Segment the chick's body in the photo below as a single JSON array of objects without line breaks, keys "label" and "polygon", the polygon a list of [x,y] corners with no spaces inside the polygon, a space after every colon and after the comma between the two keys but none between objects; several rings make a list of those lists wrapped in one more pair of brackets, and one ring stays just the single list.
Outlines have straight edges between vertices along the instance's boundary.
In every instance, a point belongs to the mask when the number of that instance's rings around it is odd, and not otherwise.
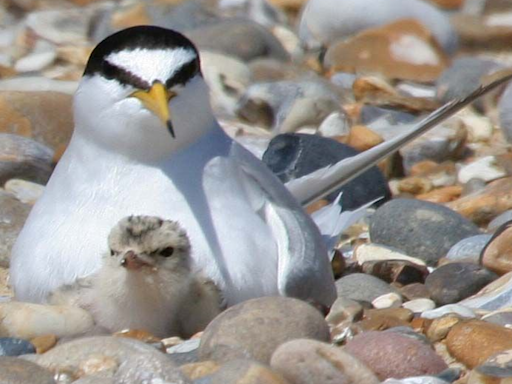
[{"label": "chick's body", "polygon": [[100,269],[90,276],[80,279],[74,284],[60,288],[50,298],[50,303],[59,304],[77,305],[91,312],[97,324],[113,332],[125,329],[142,329],[160,337],[175,335],[187,337],[201,330],[220,312],[221,301],[219,292],[215,284],[191,268],[190,245],[187,235],[175,222],[148,216],[131,216],[120,221],[110,234],[109,239],[110,254],[103,257],[103,263]]}]

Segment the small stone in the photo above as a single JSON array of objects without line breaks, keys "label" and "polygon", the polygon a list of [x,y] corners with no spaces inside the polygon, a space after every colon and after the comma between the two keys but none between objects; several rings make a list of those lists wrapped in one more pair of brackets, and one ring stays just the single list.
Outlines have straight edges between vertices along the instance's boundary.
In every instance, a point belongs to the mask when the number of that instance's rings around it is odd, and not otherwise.
[{"label": "small stone", "polygon": [[394,261],[401,261],[419,266],[425,266],[425,261],[411,257],[402,253],[397,249],[380,245],[376,243],[359,244],[354,250],[354,256],[359,264],[363,265],[366,263],[384,261],[382,262]]},{"label": "small stone", "polygon": [[391,317],[403,322],[410,322],[413,318],[413,314],[410,310],[403,308],[383,308],[379,309],[369,309],[365,310],[364,315],[365,319],[372,319],[386,317]]},{"label": "small stone", "polygon": [[219,370],[220,365],[213,361],[203,361],[201,362],[185,364],[180,367],[181,371],[191,380],[196,380],[206,376],[210,376]]},{"label": "small stone", "polygon": [[509,328],[512,328],[512,308],[505,308],[495,311],[491,312],[481,317],[481,321],[482,320]]},{"label": "small stone", "polygon": [[11,298],[14,296],[11,288],[9,284],[8,283],[9,274],[8,269],[1,267],[0,268],[0,298],[4,299],[7,298]]},{"label": "small stone", "polygon": [[354,273],[345,276],[336,281],[336,288],[338,293],[338,297],[348,298],[352,300],[361,301],[370,303],[378,297],[388,293],[398,293],[397,289],[391,286],[382,280],[373,276],[361,273]]},{"label": "small stone", "polygon": [[[445,258],[450,261],[465,262],[470,262],[478,264],[480,259],[480,255],[482,251],[490,241],[493,235],[483,234],[469,237],[460,241],[450,248]],[[484,264],[485,267],[491,270],[494,270],[490,268]]]},{"label": "small stone", "polygon": [[324,119],[320,125],[318,129],[319,134],[325,137],[348,136],[350,131],[349,123],[348,123],[346,115],[340,112],[333,112]]},{"label": "small stone", "polygon": [[402,300],[400,295],[395,293],[389,293],[380,296],[373,300],[372,303],[373,307],[378,309],[391,308],[399,308],[402,304]]},{"label": "small stone", "polygon": [[21,202],[12,195],[0,190],[0,261],[0,267],[7,268],[9,265],[11,250],[18,235],[22,228],[32,206]]},{"label": "small stone", "polygon": [[254,84],[249,87],[240,100],[236,111],[237,115],[248,122],[272,129],[273,132],[288,133],[294,132],[303,127],[319,125],[327,116],[334,112],[340,112],[339,96],[335,88],[323,79],[314,77],[306,80],[284,81]]},{"label": "small stone", "polygon": [[468,140],[470,143],[481,142],[489,141],[492,137],[494,128],[492,122],[488,117],[474,114],[469,115],[464,115],[460,117],[468,133]]},{"label": "small stone", "polygon": [[430,299],[430,293],[424,284],[418,283],[409,284],[399,288],[400,292],[403,297],[408,300],[423,299]]},{"label": "small stone", "polygon": [[498,353],[512,348],[512,330],[506,328],[501,326],[483,321],[475,320],[459,323],[452,327],[446,339],[447,348],[451,355],[471,369],[483,363],[492,356]]},{"label": "small stone", "polygon": [[403,303],[402,307],[410,310],[415,313],[421,313],[425,311],[434,309],[436,306],[435,302],[433,300],[426,298],[417,298]]},{"label": "small stone", "polygon": [[43,335],[34,337],[30,341],[34,346],[36,350],[36,353],[40,354],[44,353],[49,350],[55,346],[57,342],[57,338],[55,335],[51,334],[46,334],[48,335]]},{"label": "small stone", "polygon": [[372,217],[370,225],[370,236],[373,242],[398,248],[407,254],[421,259],[430,265],[435,265],[440,258],[446,255],[450,248],[460,240],[480,233],[479,229],[475,225],[456,213],[443,206],[427,202],[409,199],[395,199],[380,207]]},{"label": "small stone", "polygon": [[498,228],[481,253],[481,261],[482,265],[498,274],[502,275],[512,271],[512,250],[510,246],[512,234],[512,221],[504,223],[500,228]]},{"label": "small stone", "polygon": [[434,375],[441,372],[448,367],[441,358],[436,354],[432,348],[420,341],[398,333],[389,331],[383,332],[370,331],[355,336],[353,339],[348,341],[344,350],[355,356],[369,367],[377,376],[381,381],[391,377],[399,379],[412,376],[429,375]]},{"label": "small stone", "polygon": [[208,384],[241,384],[245,383],[258,384],[290,384],[284,377],[274,370],[271,369],[267,366],[255,361],[243,359],[235,359],[222,365],[220,369],[206,379]]},{"label": "small stone", "polygon": [[377,277],[389,283],[395,283],[399,285],[405,285],[417,282],[423,283],[429,272],[426,266],[403,260],[386,260],[384,261],[368,261],[362,264],[362,270],[363,272]]},{"label": "small stone", "polygon": [[380,331],[404,326],[408,326],[413,316],[412,312],[404,308],[384,308],[380,309],[373,309],[365,311],[364,319],[357,324],[365,331],[373,331],[377,330]]},{"label": "small stone", "polygon": [[462,157],[467,144],[467,132],[464,126],[460,121],[454,120],[450,120],[441,123],[434,128],[425,133],[410,143],[401,148],[399,152],[403,159],[403,165],[406,172],[416,163],[427,160],[432,160],[439,163],[451,161]]},{"label": "small stone", "polygon": [[44,184],[48,180],[53,169],[53,151],[49,148],[31,139],[12,134],[0,134],[0,183],[4,183],[13,178],[16,178]]},{"label": "small stone", "polygon": [[8,337],[0,337],[0,356],[19,356],[25,354],[31,354],[36,352],[34,345],[30,342],[26,340]]},{"label": "small stone", "polygon": [[187,33],[188,37],[194,42],[199,49],[219,52],[236,57],[245,62],[261,57],[274,58],[283,61],[288,61],[289,55],[276,37],[264,27],[257,23],[249,20],[242,20],[232,19],[209,25],[192,30]]},{"label": "small stone", "polygon": [[7,91],[5,92],[0,92],[0,111],[2,132],[17,134],[28,137],[31,137],[41,143],[55,149],[61,144],[68,144],[74,127],[72,111],[72,96],[64,93],[45,91],[33,92]]},{"label": "small stone", "polygon": [[53,334],[59,337],[77,335],[82,334],[91,329],[94,323],[90,314],[81,308],[75,307],[70,307],[52,306],[12,301],[8,302],[0,303],[0,336],[15,337],[24,339],[28,339],[47,334]]},{"label": "small stone", "polygon": [[135,339],[148,344],[156,343],[160,343],[161,342],[160,338],[159,338],[148,332],[144,330],[135,330],[129,329],[131,330],[124,330],[114,333],[113,336],[118,337],[122,337]]},{"label": "small stone", "polygon": [[507,175],[505,171],[502,167],[497,164],[497,159],[493,156],[485,156],[467,165],[462,167],[459,172],[458,178],[460,183],[465,183],[474,178],[479,178],[487,182],[495,180],[503,177]]},{"label": "small stone", "polygon": [[[487,227],[489,233],[494,233],[501,227],[505,224],[510,221],[512,221],[512,210],[509,210],[504,212],[495,218],[490,222],[489,223]],[[487,235],[491,237],[493,236],[491,235]]]},{"label": "small stone", "polygon": [[280,373],[290,382],[296,384],[303,384],[316,383],[320,384],[337,383],[352,383],[356,382],[362,384],[377,384],[379,381],[372,371],[367,368],[363,363],[353,356],[342,349],[328,344],[313,340],[297,339],[283,344],[273,353],[270,365],[273,369]]},{"label": "small stone", "polygon": [[512,103],[512,86],[508,85],[502,95],[499,102],[498,106],[500,123],[501,131],[504,137],[508,143],[512,142],[512,115],[510,107]]},{"label": "small stone", "polygon": [[144,379],[150,382],[153,378],[155,383],[158,379],[169,382],[186,383],[186,379],[168,356],[145,343],[132,339],[106,336],[81,338],[57,346],[42,355],[36,355],[35,362],[43,367],[49,368],[57,372],[67,372],[68,376],[78,375],[80,372],[79,368],[81,364],[91,370],[105,368],[104,373],[113,373],[111,370],[114,360],[119,367],[115,375],[115,383],[141,383]]},{"label": "small stone", "polygon": [[349,133],[348,138],[347,144],[359,151],[364,151],[373,147],[385,141],[377,134],[370,129],[364,126],[360,125],[356,125],[351,128]]},{"label": "small stone", "polygon": [[412,195],[424,194],[432,190],[433,186],[429,179],[424,177],[410,177],[401,179],[398,185],[400,192],[414,194]]},{"label": "small stone", "polygon": [[20,59],[16,62],[14,67],[16,71],[20,73],[41,71],[46,67],[53,63],[57,56],[55,47],[51,44],[43,40],[39,40],[36,44],[32,52],[25,56]]},{"label": "small stone", "polygon": [[432,310],[424,311],[421,315],[422,318],[429,319],[434,319],[442,317],[449,314],[454,314],[467,318],[472,318],[477,317],[475,313],[472,309],[465,306],[466,305],[454,304],[448,304]]},{"label": "small stone", "polygon": [[432,324],[428,328],[426,335],[431,342],[435,342],[440,341],[445,339],[449,332],[455,325],[460,323],[463,320],[458,316],[450,314],[433,320]]},{"label": "small stone", "polygon": [[3,384],[20,384],[24,383],[37,384],[55,384],[52,372],[42,368],[38,365],[20,358],[3,356],[0,356],[0,382]]},{"label": "small stone", "polygon": [[381,383],[384,384],[448,384],[449,382],[445,380],[443,380],[434,376],[416,376],[414,377],[406,378],[399,380],[391,378],[392,379],[387,379]]},{"label": "small stone", "polygon": [[512,272],[509,272],[485,287],[481,291],[467,299],[464,300],[460,303],[466,307],[491,311],[498,310],[512,305]]},{"label": "small stone", "polygon": [[504,212],[512,208],[512,188],[511,177],[506,177],[489,183],[484,189],[463,197],[459,199],[447,204],[447,207],[457,212],[473,222],[479,224],[483,224],[488,222],[495,217]]},{"label": "small stone", "polygon": [[[272,139],[262,159],[265,164],[285,183],[293,179],[299,178],[316,170],[338,162],[345,158],[355,156],[358,152],[349,146],[345,145],[334,140],[316,135],[296,134],[281,134]],[[391,195],[385,177],[377,167],[373,167],[367,171],[327,197],[328,201],[334,201],[340,192],[344,192],[341,201],[344,210],[354,210],[376,199],[383,197],[382,201],[389,199]]]},{"label": "small stone", "polygon": [[337,72],[362,72],[378,73],[388,78],[426,82],[436,80],[445,68],[448,62],[444,52],[438,47],[430,33],[419,21],[409,19],[396,21],[383,27],[368,29],[349,39],[338,41],[331,45],[325,54],[324,66],[330,73]]},{"label": "small stone", "polygon": [[165,351],[171,358],[174,363],[179,366],[186,364],[198,362],[198,352],[201,339],[197,338],[192,338],[174,346],[166,348]]},{"label": "small stone", "polygon": [[[433,271],[426,279],[425,284],[430,292],[432,299],[439,305],[443,305],[456,303],[476,293],[482,288],[498,278],[496,274],[481,266],[470,263],[453,262],[442,266]],[[460,276],[464,276],[463,280]]]},{"label": "small stone", "polygon": [[346,298],[342,297],[338,297],[331,307],[329,313],[326,317],[326,321],[330,326],[334,326],[344,321],[348,321],[353,322],[361,319],[363,312],[363,308],[361,304],[356,301]]},{"label": "small stone", "polygon": [[438,204],[450,202],[455,200],[459,198],[463,191],[463,187],[456,185],[458,186],[449,186],[441,188],[436,189],[426,193],[418,194],[416,197],[417,199],[434,203],[438,203]]},{"label": "small stone", "polygon": [[5,183],[4,188],[7,192],[13,194],[20,202],[33,205],[42,194],[44,191],[44,187],[43,185],[24,180],[16,179],[10,179]]},{"label": "small stone", "polygon": [[508,350],[499,353],[491,357],[482,364],[472,370],[469,374],[467,380],[467,384],[482,384],[491,382],[496,383],[505,383],[509,381],[512,376],[512,350]]},{"label": "small stone", "polygon": [[364,76],[366,77],[357,77],[353,84],[353,91],[354,97],[359,103],[363,103],[367,106],[373,106],[388,109],[393,109],[416,114],[434,110],[439,107],[438,103],[430,99],[422,97],[412,97],[409,95],[403,95],[399,93],[388,83],[384,81],[379,77]]},{"label": "small stone", "polygon": [[[464,97],[478,88],[482,83],[482,78],[504,67],[502,64],[491,60],[477,57],[460,57],[454,59],[449,68],[446,69],[436,81],[437,91],[437,97],[442,103],[446,103],[454,99],[459,99]],[[477,101],[478,105],[481,102]]]},{"label": "small stone", "polygon": [[241,357],[249,357],[267,364],[273,352],[282,343],[297,338],[309,338],[324,341],[329,341],[330,337],[327,324],[320,313],[314,308],[308,304],[296,299],[280,297],[265,297],[244,302],[231,307],[219,315],[207,326],[201,339],[199,350],[199,357],[203,360],[227,361]]}]

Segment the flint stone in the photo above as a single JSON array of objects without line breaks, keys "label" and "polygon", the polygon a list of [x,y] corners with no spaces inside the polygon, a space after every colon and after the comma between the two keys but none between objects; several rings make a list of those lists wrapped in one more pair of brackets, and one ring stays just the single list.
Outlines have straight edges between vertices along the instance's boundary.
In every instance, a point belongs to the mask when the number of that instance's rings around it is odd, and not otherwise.
[{"label": "flint stone", "polygon": [[386,331],[384,332],[370,331],[355,336],[353,339],[348,341],[344,349],[349,353],[353,355],[363,362],[377,375],[380,380],[384,380],[390,378],[395,378],[400,379],[412,376],[429,375],[434,375],[439,373],[448,368],[448,367],[441,357],[436,354],[434,350],[423,342],[395,332]]},{"label": "flint stone", "polygon": [[348,298],[349,299],[359,301],[371,302],[384,294],[393,293],[399,294],[399,291],[382,280],[373,276],[361,273],[354,273],[343,277],[336,281],[336,288],[338,293],[338,297]]},{"label": "flint stone", "polygon": [[[284,183],[311,173],[316,170],[338,162],[346,158],[354,156],[359,152],[350,147],[331,139],[315,135],[297,134],[283,134],[275,137],[269,144],[268,148],[264,154],[262,160],[277,176]],[[387,182],[381,171],[377,167],[373,167],[348,183],[343,187],[327,196],[327,200],[332,201],[342,192],[341,204],[344,210],[353,210],[376,199],[383,198],[375,203],[381,204],[389,199],[391,195]]]},{"label": "flint stone", "polygon": [[440,258],[445,256],[451,247],[459,241],[468,237],[480,234],[479,228],[463,217],[450,209],[440,205],[428,202],[411,199],[395,199],[381,206],[372,217],[369,230],[372,241],[400,249],[407,254],[421,259],[430,265],[435,265]]},{"label": "flint stone", "polygon": [[430,292],[432,299],[439,305],[443,305],[456,303],[476,293],[482,288],[498,278],[498,275],[479,265],[468,263],[457,262],[443,265],[435,270],[426,278],[425,283]]},{"label": "flint stone", "polygon": [[32,354],[36,352],[34,345],[26,340],[14,338],[6,337],[0,337],[0,356],[19,356],[25,354]]},{"label": "flint stone", "polygon": [[194,29],[188,32],[187,36],[196,44],[199,49],[219,52],[233,56],[243,61],[247,62],[259,58],[274,58],[283,61],[289,61],[289,55],[276,37],[264,27],[250,20],[236,19],[231,19],[207,26]]},{"label": "flint stone", "polygon": [[359,360],[339,347],[313,340],[297,339],[283,344],[274,352],[270,363],[271,367],[281,374],[292,383],[297,384],[304,384],[315,383],[319,384],[340,383],[377,384],[380,382],[373,372]]},{"label": "flint stone", "polygon": [[254,299],[235,305],[219,315],[209,324],[202,335],[199,350],[199,360],[211,360],[223,362],[239,358],[250,358],[263,363],[268,363],[274,350],[284,342],[298,338],[309,338],[328,342],[330,338],[328,326],[320,312],[308,304],[297,299],[280,297],[263,297],[265,298]]}]

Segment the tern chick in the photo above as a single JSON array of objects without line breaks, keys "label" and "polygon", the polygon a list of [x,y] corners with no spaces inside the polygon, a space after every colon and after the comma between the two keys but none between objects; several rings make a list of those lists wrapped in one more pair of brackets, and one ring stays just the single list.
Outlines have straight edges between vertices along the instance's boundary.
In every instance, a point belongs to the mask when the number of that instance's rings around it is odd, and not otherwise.
[{"label": "tern chick", "polygon": [[50,303],[79,306],[91,312],[97,324],[113,332],[125,329],[143,329],[161,337],[176,335],[187,337],[203,329],[221,310],[221,300],[219,291],[213,282],[192,270],[191,247],[187,234],[176,221],[165,220],[151,216],[130,216],[121,220],[111,231],[108,238],[110,253],[104,255],[101,268],[93,274],[77,280],[74,284],[61,287],[49,297]]}]

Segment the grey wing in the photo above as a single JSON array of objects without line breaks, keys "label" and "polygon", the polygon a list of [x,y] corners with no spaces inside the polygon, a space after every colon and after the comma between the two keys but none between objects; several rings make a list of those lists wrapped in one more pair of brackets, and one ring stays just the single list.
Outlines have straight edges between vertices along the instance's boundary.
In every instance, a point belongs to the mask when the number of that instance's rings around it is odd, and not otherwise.
[{"label": "grey wing", "polygon": [[240,167],[242,178],[254,209],[267,224],[277,245],[278,257],[277,285],[280,294],[318,303],[328,307],[333,303],[336,297],[336,291],[331,267],[327,251],[322,239],[320,232],[311,218],[273,173],[260,161],[238,144],[234,143],[231,152]]}]

